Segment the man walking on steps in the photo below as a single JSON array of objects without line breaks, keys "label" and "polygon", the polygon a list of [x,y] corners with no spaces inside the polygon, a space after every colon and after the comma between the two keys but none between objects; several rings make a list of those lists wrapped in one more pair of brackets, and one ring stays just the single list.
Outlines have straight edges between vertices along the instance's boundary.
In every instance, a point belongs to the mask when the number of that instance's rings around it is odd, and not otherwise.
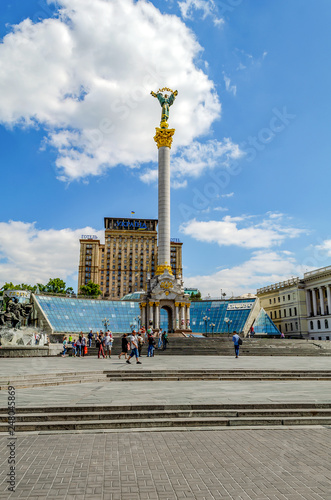
[{"label": "man walking on steps", "polygon": [[239,348],[242,343],[242,340],[236,331],[234,331],[234,336],[233,334],[232,341],[234,342],[235,356],[237,359],[239,356]]},{"label": "man walking on steps", "polygon": [[140,360],[139,362],[138,342],[135,330],[133,330],[132,333],[130,341],[131,352],[129,357],[126,362],[126,363],[131,364],[130,359],[135,356],[136,358],[136,362],[137,364],[141,364]]}]

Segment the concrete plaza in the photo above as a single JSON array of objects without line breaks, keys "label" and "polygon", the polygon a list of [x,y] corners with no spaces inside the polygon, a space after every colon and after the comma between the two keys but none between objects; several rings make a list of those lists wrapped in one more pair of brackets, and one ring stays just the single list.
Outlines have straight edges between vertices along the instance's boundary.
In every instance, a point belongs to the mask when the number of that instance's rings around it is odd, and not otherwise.
[{"label": "concrete plaza", "polygon": [[[8,471],[8,435],[0,435],[0,498],[47,499],[171,500],[175,499],[274,500],[331,500],[331,429],[329,425],[291,428],[226,428],[214,430],[169,431],[147,430],[91,431],[17,434],[16,447],[16,493],[8,492],[6,483]],[[50,406],[117,404],[167,404],[260,402],[331,402],[331,381],[269,381],[221,381],[195,380],[189,381],[90,382],[48,387],[21,388],[16,391],[16,407],[41,405]],[[98,370],[141,370],[200,369],[330,370],[331,359],[327,357],[292,358],[270,357],[244,357],[237,359],[226,357],[157,356],[148,360],[145,356],[142,365],[129,365],[115,357],[111,359],[32,358],[1,359],[0,379],[47,373],[47,376],[68,372],[86,373]],[[7,404],[7,392],[3,389],[0,393],[0,405],[3,409]]]}]

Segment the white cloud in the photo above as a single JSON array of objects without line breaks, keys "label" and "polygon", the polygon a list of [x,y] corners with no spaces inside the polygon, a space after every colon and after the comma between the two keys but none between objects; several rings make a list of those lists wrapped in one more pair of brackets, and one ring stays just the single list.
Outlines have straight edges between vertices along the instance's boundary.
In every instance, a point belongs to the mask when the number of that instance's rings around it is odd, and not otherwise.
[{"label": "white cloud", "polygon": [[331,257],[331,239],[326,239],[328,240],[324,240],[320,245],[316,245],[315,249],[316,247],[317,252],[314,253],[315,258],[319,257],[320,259],[323,255],[323,258],[327,257]]},{"label": "white cloud", "polygon": [[88,227],[73,230],[68,228],[59,230],[51,229],[45,230],[37,228],[35,223],[29,223],[18,221],[0,222],[0,274],[1,278],[0,287],[6,282],[11,281],[15,284],[24,282],[32,285],[38,282],[46,284],[50,278],[58,277],[65,280],[69,279],[76,282],[79,262],[79,239],[82,234],[95,234],[102,240],[104,232]]},{"label": "white cloud", "polygon": [[232,93],[235,97],[237,90],[237,88],[235,84],[231,85],[231,81],[229,77],[224,74],[223,76],[224,76],[225,87],[227,92]]},{"label": "white cloud", "polygon": [[222,220],[200,221],[193,219],[183,224],[180,228],[181,232],[199,241],[203,241],[209,243],[216,243],[220,246],[229,246],[233,245],[249,249],[256,248],[269,248],[276,245],[280,245],[285,239],[299,237],[304,231],[301,229],[285,226],[281,226],[270,219],[265,219],[257,223],[248,222],[251,216],[243,216],[237,217],[225,216]]},{"label": "white cloud", "polygon": [[283,252],[265,251],[255,251],[250,259],[242,263],[231,268],[222,269],[211,275],[200,275],[184,277],[185,286],[190,287],[198,287],[204,297],[208,294],[219,298],[221,294],[221,288],[228,295],[239,295],[250,292],[255,293],[257,288],[263,287],[271,284],[286,280],[292,277],[301,275],[301,266],[298,265],[294,258]]},{"label": "white cloud", "polygon": [[[231,160],[236,160],[240,158],[244,155],[237,144],[233,143],[230,138],[226,138],[222,141],[210,140],[203,144],[198,141],[194,141],[190,146],[180,148],[176,155],[172,155],[171,166],[171,177],[173,187],[186,187],[187,183],[183,182],[183,178],[189,178],[187,177],[197,178],[203,174],[206,170],[211,170],[217,167],[229,165]],[[157,180],[157,169],[148,169],[140,174],[140,179],[148,184]]]},{"label": "white cloud", "polygon": [[220,26],[224,24],[224,19],[218,16],[218,10],[216,4],[214,0],[184,0],[178,2],[182,17],[185,19],[192,19],[194,11],[202,11],[202,18],[205,19],[210,16],[212,19],[215,26]]},{"label": "white cloud", "polygon": [[122,165],[134,168],[141,163],[155,160],[156,148],[152,137],[161,115],[159,103],[148,94],[165,85],[179,90],[179,94],[170,113],[170,124],[177,129],[174,148],[188,145],[196,138],[208,132],[213,121],[220,116],[221,107],[213,83],[195,63],[202,50],[194,35],[178,17],[163,14],[149,2],[142,0],[58,0],[59,15],[34,24],[28,19],[13,27],[0,46],[0,123],[10,127],[42,127],[47,135],[43,147],[55,149],[58,177],[62,180],[72,180],[100,174],[110,167]]},{"label": "white cloud", "polygon": [[216,206],[218,207],[214,207],[213,210],[214,211],[222,211],[220,212],[224,211],[228,211],[228,208],[220,206]]},{"label": "white cloud", "polygon": [[231,192],[231,193],[222,194],[221,197],[222,198],[228,198],[233,197],[234,193],[235,192]]}]

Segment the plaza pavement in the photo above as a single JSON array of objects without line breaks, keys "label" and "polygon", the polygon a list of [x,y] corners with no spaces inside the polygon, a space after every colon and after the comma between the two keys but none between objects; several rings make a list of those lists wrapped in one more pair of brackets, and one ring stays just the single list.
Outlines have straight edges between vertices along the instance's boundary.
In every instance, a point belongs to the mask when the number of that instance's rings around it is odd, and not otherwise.
[{"label": "plaza pavement", "polygon": [[[78,433],[32,434],[18,434],[16,444],[17,464],[15,493],[8,492],[6,482],[8,470],[8,436],[0,435],[0,499],[129,500],[173,500],[177,499],[202,500],[331,500],[331,427],[320,427],[235,429],[178,431],[124,431],[103,433],[90,431]],[[17,389],[16,406],[55,405],[171,403],[284,402],[331,402],[331,381],[205,381],[124,382],[88,383],[49,387]],[[116,358],[110,360],[58,358],[0,359],[0,378],[30,374],[80,372],[100,370],[161,369],[253,369],[330,370],[331,358],[245,357],[237,359],[226,357],[157,356],[151,359],[143,358],[143,364],[130,366]],[[7,391],[0,391],[0,407],[7,406]]]}]

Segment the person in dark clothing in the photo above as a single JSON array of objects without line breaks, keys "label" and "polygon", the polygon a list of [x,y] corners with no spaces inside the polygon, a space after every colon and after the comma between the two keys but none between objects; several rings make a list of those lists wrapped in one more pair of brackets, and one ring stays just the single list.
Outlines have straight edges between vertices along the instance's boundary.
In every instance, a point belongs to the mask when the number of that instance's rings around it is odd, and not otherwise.
[{"label": "person in dark clothing", "polygon": [[124,333],[121,340],[122,344],[122,349],[120,354],[119,355],[119,360],[121,357],[123,353],[125,355],[125,359],[127,359],[128,347],[128,342],[127,335],[128,334]]},{"label": "person in dark clothing", "polygon": [[164,330],[163,334],[162,334],[163,350],[166,350],[168,342],[168,335],[166,331]]},{"label": "person in dark clothing", "polygon": [[148,350],[147,357],[153,357],[154,355],[155,341],[154,337],[151,332],[148,336]]}]

